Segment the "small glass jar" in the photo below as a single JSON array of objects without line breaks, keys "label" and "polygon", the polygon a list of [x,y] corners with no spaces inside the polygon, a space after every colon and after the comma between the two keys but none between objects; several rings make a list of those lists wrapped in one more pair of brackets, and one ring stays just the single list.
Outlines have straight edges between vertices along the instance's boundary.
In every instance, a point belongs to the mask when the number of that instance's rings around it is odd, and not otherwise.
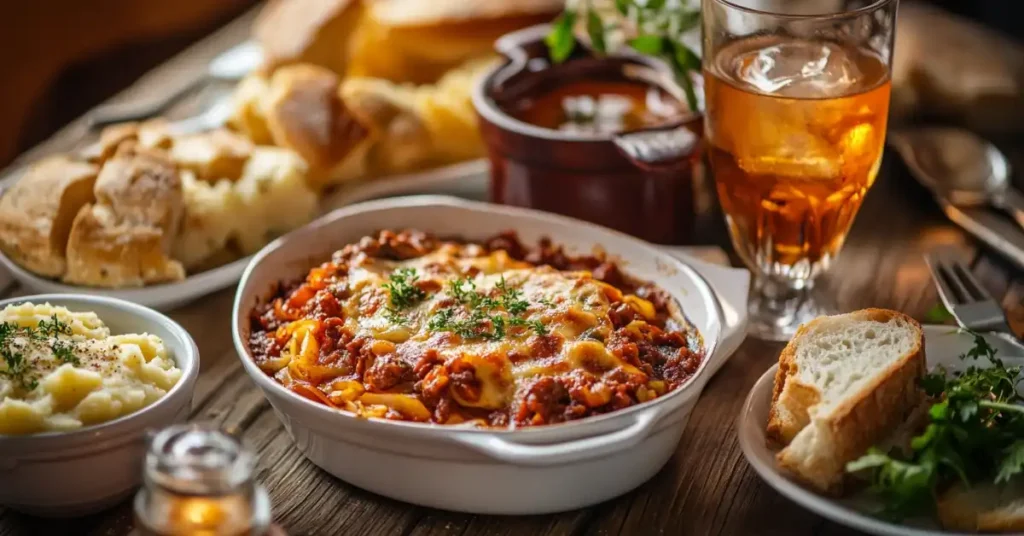
[{"label": "small glass jar", "polygon": [[215,428],[192,425],[175,425],[158,432],[153,438],[144,462],[143,484],[134,501],[136,531],[138,535],[182,536],[267,535],[271,516],[269,497],[265,490],[253,480],[254,458],[235,437]]}]

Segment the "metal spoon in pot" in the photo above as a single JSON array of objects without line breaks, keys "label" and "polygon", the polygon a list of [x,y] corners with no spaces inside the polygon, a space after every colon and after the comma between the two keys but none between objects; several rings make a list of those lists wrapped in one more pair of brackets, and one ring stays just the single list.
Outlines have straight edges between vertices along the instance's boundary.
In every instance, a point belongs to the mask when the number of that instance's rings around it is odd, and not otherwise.
[{"label": "metal spoon in pot", "polygon": [[953,128],[935,127],[890,132],[889,138],[891,143],[901,155],[916,179],[936,194],[941,196],[957,207],[976,207],[989,205],[1007,212],[1024,228],[1024,194],[1012,187],[1010,180],[1010,167],[1006,158],[996,147],[968,131]]}]

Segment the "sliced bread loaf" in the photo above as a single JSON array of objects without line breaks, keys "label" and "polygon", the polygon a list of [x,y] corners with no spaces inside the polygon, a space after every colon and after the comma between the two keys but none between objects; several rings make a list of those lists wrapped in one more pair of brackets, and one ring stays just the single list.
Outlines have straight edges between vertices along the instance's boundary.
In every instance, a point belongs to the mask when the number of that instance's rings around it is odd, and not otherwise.
[{"label": "sliced bread loaf", "polygon": [[924,397],[917,384],[925,369],[923,334],[919,324],[911,318],[898,312],[879,309],[867,309],[852,313],[818,318],[802,326],[780,356],[767,432],[770,440],[785,447],[777,456],[778,463],[802,480],[823,491],[836,493],[841,491],[846,463],[860,456],[871,446],[882,442],[921,405]]}]

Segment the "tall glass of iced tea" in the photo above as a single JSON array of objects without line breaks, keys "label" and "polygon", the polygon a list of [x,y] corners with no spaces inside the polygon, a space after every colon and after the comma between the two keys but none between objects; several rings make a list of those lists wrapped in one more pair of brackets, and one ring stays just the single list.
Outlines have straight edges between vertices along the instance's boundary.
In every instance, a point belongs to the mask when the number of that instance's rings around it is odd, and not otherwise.
[{"label": "tall glass of iced tea", "polygon": [[[865,195],[877,176],[883,148],[890,93],[890,71],[897,0],[803,2],[790,0],[703,0],[703,56],[708,154],[719,197],[737,253],[754,272],[755,286],[749,306],[751,334],[764,339],[787,340],[801,323],[823,312],[810,296],[814,280],[836,258]],[[834,9],[829,12],[814,12],[823,5]]]}]

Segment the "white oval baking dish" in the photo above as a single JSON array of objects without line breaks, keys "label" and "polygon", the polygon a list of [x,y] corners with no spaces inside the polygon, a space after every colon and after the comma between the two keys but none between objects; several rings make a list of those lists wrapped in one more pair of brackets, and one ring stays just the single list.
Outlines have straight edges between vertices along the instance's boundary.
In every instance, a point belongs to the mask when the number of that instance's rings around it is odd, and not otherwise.
[{"label": "white oval baking dish", "polygon": [[[666,252],[623,234],[573,219],[525,209],[486,204],[439,196],[413,196],[367,202],[342,208],[268,245],[255,256],[243,275],[234,304],[233,339],[245,370],[262,390],[300,450],[315,464],[345,481],[379,494],[416,504],[450,510],[490,514],[536,514],[570,510],[603,501],[635,488],[656,473],[673,453],[706,380],[743,338],[743,324],[724,326],[722,310],[710,286],[696,271]],[[331,252],[383,228],[413,228],[440,234],[482,239],[502,231],[515,230],[527,245],[545,236],[575,253],[590,253],[597,246],[619,260],[629,275],[654,282],[670,293],[703,336],[708,357],[690,382],[660,399],[608,414],[569,423],[516,430],[483,430],[362,418],[309,401],[277,384],[254,364],[247,350],[250,311],[278,282],[302,276],[309,268],[329,258]]]},{"label": "white oval baking dish", "polygon": [[111,421],[68,432],[58,432],[19,436],[0,435],[0,504],[26,513],[57,517],[79,516],[98,511],[118,503],[131,494],[141,481],[142,460],[145,453],[147,431],[186,421],[189,414],[199,367],[198,349],[185,329],[169,318],[149,308],[109,297],[78,295],[48,294],[20,297],[0,301],[0,309],[10,304],[29,302],[63,306],[74,311],[91,311],[96,313],[113,333],[149,333],[160,337],[182,372],[182,378],[163,398],[140,410]]}]

